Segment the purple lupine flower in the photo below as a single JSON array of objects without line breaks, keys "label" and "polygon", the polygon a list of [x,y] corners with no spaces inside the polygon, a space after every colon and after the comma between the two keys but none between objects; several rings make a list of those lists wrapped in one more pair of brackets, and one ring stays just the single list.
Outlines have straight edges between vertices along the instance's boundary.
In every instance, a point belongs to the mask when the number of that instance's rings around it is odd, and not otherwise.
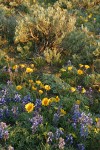
[{"label": "purple lupine flower", "polygon": [[41,103],[42,104],[40,99],[36,99],[35,104],[35,111],[39,111],[41,107]]},{"label": "purple lupine flower", "polygon": [[7,83],[8,86],[12,84],[12,81],[8,80]]},{"label": "purple lupine flower", "polygon": [[64,149],[65,143],[64,139],[62,137],[61,136],[59,139],[59,145],[58,143],[59,149],[63,150],[61,149]]},{"label": "purple lupine flower", "polygon": [[4,138],[3,137],[3,131],[0,127],[0,139]]},{"label": "purple lupine flower", "polygon": [[0,138],[3,139],[7,140],[9,136],[9,132],[8,132],[6,123],[2,122],[0,122]]},{"label": "purple lupine flower", "polygon": [[67,144],[73,144],[73,136],[70,134],[66,136],[66,140]]},{"label": "purple lupine flower", "polygon": [[28,104],[26,103],[31,102],[31,98],[30,95],[26,95],[22,100],[23,104]]},{"label": "purple lupine flower", "polygon": [[77,89],[80,93],[82,90],[82,86],[78,86]]},{"label": "purple lupine flower", "polygon": [[82,111],[81,115],[78,120],[81,126],[80,127],[80,136],[83,137],[87,137],[88,135],[88,125],[92,125],[93,121],[90,114],[87,114],[87,115],[83,112]]},{"label": "purple lupine flower", "polygon": [[14,116],[17,116],[18,114],[18,107],[17,106],[13,106],[11,110]]},{"label": "purple lupine flower", "polygon": [[73,116],[72,117],[73,123],[77,123],[78,122],[78,118],[79,118],[81,114],[79,110],[79,105],[77,105],[75,104],[73,108]]},{"label": "purple lupine flower", "polygon": [[86,91],[85,95],[86,93],[86,96],[90,98],[91,99],[94,97],[92,95],[93,91],[91,87]]},{"label": "purple lupine flower", "polygon": [[93,121],[92,117],[91,119],[91,114],[90,113],[86,114],[83,112],[82,112],[80,117],[79,118],[79,122],[86,125],[92,125]]},{"label": "purple lupine flower", "polygon": [[55,137],[57,141],[60,137],[60,136],[64,134],[62,130],[57,128],[55,133]]},{"label": "purple lupine flower", "polygon": [[86,137],[88,136],[88,129],[86,125],[82,124],[81,123],[80,132],[80,136],[85,138]]},{"label": "purple lupine flower", "polygon": [[54,137],[54,134],[52,132],[48,132],[47,136],[48,134],[47,143],[49,143],[49,145],[52,141]]},{"label": "purple lupine flower", "polygon": [[4,118],[3,117],[3,109],[1,107],[0,112],[0,119]]},{"label": "purple lupine flower", "polygon": [[[76,122],[73,122],[72,125],[75,130],[77,126]],[[75,121],[76,121],[76,120],[75,119]]]},{"label": "purple lupine flower", "polygon": [[6,96],[8,92],[7,89],[4,89],[0,92],[2,93],[2,97],[5,97]]},{"label": "purple lupine flower", "polygon": [[7,106],[5,109],[4,107],[4,113],[5,117],[9,117],[10,113],[10,111]]},{"label": "purple lupine flower", "polygon": [[2,97],[1,99],[0,97],[0,105],[3,105],[6,101],[5,102],[5,98]]},{"label": "purple lupine flower", "polygon": [[31,119],[30,120],[31,124],[32,122],[32,128],[31,126],[32,130],[33,135],[36,131],[39,125],[43,123],[43,116],[42,116],[38,114],[35,115],[37,116],[35,116]]},{"label": "purple lupine flower", "polygon": [[57,125],[60,117],[61,116],[57,113],[55,113],[53,117],[53,121],[54,125]]},{"label": "purple lupine flower", "polygon": [[6,129],[3,134],[3,137],[6,141],[9,137],[9,133]]},{"label": "purple lupine flower", "polygon": [[78,144],[78,150],[85,150],[85,148],[83,144]]},{"label": "purple lupine flower", "polygon": [[21,94],[20,96],[17,92],[17,94],[15,94],[14,99],[15,102],[20,102],[21,100]]},{"label": "purple lupine flower", "polygon": [[13,101],[13,99],[8,97],[5,97],[5,99],[6,103],[10,103],[9,102]]}]

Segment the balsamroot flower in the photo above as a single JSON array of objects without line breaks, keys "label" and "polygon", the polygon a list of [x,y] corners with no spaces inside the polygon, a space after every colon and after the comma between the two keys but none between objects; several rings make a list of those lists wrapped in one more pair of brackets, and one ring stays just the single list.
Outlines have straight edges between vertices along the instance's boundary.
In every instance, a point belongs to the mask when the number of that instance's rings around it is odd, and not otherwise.
[{"label": "balsamroot flower", "polygon": [[50,102],[51,101],[47,98],[43,98],[42,101],[42,105],[44,106],[48,106]]},{"label": "balsamroot flower", "polygon": [[26,73],[32,73],[33,71],[34,70],[30,68],[26,68]]},{"label": "balsamroot flower", "polygon": [[67,71],[71,71],[73,67],[71,66],[70,65],[67,69],[69,70]]},{"label": "balsamroot flower", "polygon": [[17,87],[16,85],[16,90],[21,90],[23,88],[21,87],[23,86],[19,85]]},{"label": "balsamroot flower", "polygon": [[71,92],[75,92],[76,90],[76,88],[75,87],[71,87],[70,90]]},{"label": "balsamroot flower", "polygon": [[55,98],[55,102],[59,102],[60,100],[60,99],[57,95]]},{"label": "balsamroot flower", "polygon": [[86,68],[84,69],[87,69],[91,67],[88,65],[83,66]]},{"label": "balsamroot flower", "polygon": [[44,87],[46,91],[48,91],[52,88],[48,85],[45,85]]},{"label": "balsamroot flower", "polygon": [[28,113],[32,112],[35,106],[34,104],[30,102],[31,103],[26,104],[25,107],[25,108]]},{"label": "balsamroot flower", "polygon": [[44,93],[42,92],[44,91],[40,90],[38,91],[40,95]]},{"label": "balsamroot flower", "polygon": [[36,84],[41,85],[42,83],[39,79],[38,81],[37,79]]},{"label": "balsamroot flower", "polygon": [[80,75],[84,74],[83,70],[79,69],[78,71],[77,69],[77,74]]},{"label": "balsamroot flower", "polygon": [[84,93],[82,94],[86,93],[85,87],[84,89],[83,87],[81,93]]},{"label": "balsamroot flower", "polygon": [[14,70],[18,69],[18,65],[14,65],[13,67],[13,71]]}]

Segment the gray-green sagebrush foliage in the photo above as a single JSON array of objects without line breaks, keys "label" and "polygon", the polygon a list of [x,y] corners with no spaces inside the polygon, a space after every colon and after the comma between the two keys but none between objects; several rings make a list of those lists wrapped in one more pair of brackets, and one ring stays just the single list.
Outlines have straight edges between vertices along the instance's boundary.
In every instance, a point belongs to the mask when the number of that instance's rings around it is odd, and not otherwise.
[{"label": "gray-green sagebrush foliage", "polygon": [[[24,1],[20,3],[20,4],[16,2],[16,6],[15,3],[8,3],[8,6],[4,4],[2,4],[0,5],[1,13],[1,20],[0,24],[1,30],[1,35],[5,37],[8,41],[11,41],[16,44],[15,48],[20,45],[22,47],[28,44],[26,43],[30,41],[31,41],[34,46],[33,49],[33,51],[37,51],[42,52],[44,51],[46,47],[52,48],[53,47],[58,47],[60,42],[62,41],[63,37],[69,33],[74,30],[75,27],[76,17],[67,12],[67,10],[63,10],[60,6],[58,2],[57,2],[52,6],[47,7],[45,8],[38,3],[34,3],[34,4],[30,6],[30,4],[27,0],[27,2]],[[28,11],[26,12],[28,13],[25,12],[24,7],[26,7]]]},{"label": "gray-green sagebrush foliage", "polygon": [[87,34],[82,31],[74,31],[72,32],[66,37],[62,40],[61,48],[62,46],[64,50],[64,53],[67,59],[70,58],[72,58],[70,59],[74,61],[72,62],[78,65],[80,63],[86,64],[90,64],[93,63],[93,57],[94,57],[93,53],[96,49],[98,47],[97,45],[99,44],[94,45],[94,39],[93,37],[89,37]]}]

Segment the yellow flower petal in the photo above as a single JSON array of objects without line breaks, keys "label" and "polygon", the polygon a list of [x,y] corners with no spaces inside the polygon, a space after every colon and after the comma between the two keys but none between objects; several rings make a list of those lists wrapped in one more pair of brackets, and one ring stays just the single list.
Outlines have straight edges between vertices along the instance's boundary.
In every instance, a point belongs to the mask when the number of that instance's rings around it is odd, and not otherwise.
[{"label": "yellow flower petal", "polygon": [[31,103],[26,104],[25,107],[25,108],[28,113],[32,112],[35,106],[34,104],[30,102]]},{"label": "yellow flower petal", "polygon": [[83,70],[79,70],[81,69],[77,70],[77,74],[80,75],[84,74]]},{"label": "yellow flower petal", "polygon": [[42,105],[44,106],[48,106],[50,102],[51,101],[47,98],[43,98],[42,101]]},{"label": "yellow flower petal", "polygon": [[51,88],[49,85],[46,85],[44,86],[45,90],[49,91]]},{"label": "yellow flower petal", "polygon": [[23,86],[19,85],[17,87],[16,85],[16,90],[21,90],[23,88],[21,87]]},{"label": "yellow flower petal", "polygon": [[71,71],[73,67],[71,66],[70,65],[67,69],[69,70],[67,71]]}]

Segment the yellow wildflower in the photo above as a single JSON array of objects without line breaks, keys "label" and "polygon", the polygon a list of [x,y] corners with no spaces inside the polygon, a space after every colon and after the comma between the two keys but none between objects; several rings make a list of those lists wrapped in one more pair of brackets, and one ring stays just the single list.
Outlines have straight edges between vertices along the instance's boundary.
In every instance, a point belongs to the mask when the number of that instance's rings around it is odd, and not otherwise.
[{"label": "yellow wildflower", "polygon": [[14,71],[16,69],[18,69],[18,65],[14,65],[13,67]]},{"label": "yellow wildflower", "polygon": [[26,67],[26,73],[32,73],[33,71],[34,70],[28,67],[27,69]]},{"label": "yellow wildflower", "polygon": [[89,13],[88,18],[91,18],[92,16],[92,14],[90,14]]},{"label": "yellow wildflower", "polygon": [[95,118],[95,119],[97,123],[100,119],[100,118]]},{"label": "yellow wildflower", "polygon": [[57,95],[55,98],[55,102],[59,102],[60,100],[60,99]]},{"label": "yellow wildflower", "polygon": [[30,102],[31,103],[26,104],[25,107],[25,108],[28,113],[32,112],[35,106],[34,104]]},{"label": "yellow wildflower", "polygon": [[33,83],[33,80],[29,80],[29,83]]},{"label": "yellow wildflower", "polygon": [[68,71],[71,71],[73,67],[71,66],[69,66],[68,69]]},{"label": "yellow wildflower", "polygon": [[88,65],[83,66],[87,69],[91,67]]},{"label": "yellow wildflower", "polygon": [[51,88],[49,85],[46,85],[44,86],[45,90],[49,91]]},{"label": "yellow wildflower", "polygon": [[31,64],[31,67],[34,68],[34,64]]},{"label": "yellow wildflower", "polygon": [[17,87],[16,85],[16,90],[21,90],[23,88],[21,87],[23,86],[19,85]]},{"label": "yellow wildflower", "polygon": [[60,127],[59,129],[62,131],[64,131],[64,128]]},{"label": "yellow wildflower", "polygon": [[76,103],[78,105],[80,105],[81,101],[79,100],[77,100]]},{"label": "yellow wildflower", "polygon": [[41,85],[42,84],[40,80],[38,80],[37,79],[36,84]]},{"label": "yellow wildflower", "polygon": [[51,101],[47,98],[43,98],[42,101],[42,105],[44,106],[48,106],[50,102]]},{"label": "yellow wildflower", "polygon": [[75,87],[71,87],[70,90],[71,92],[75,92],[76,90],[76,88]]},{"label": "yellow wildflower", "polygon": [[82,68],[84,65],[83,64],[79,64],[80,67]]},{"label": "yellow wildflower", "polygon": [[66,69],[62,68],[61,69],[60,71],[65,72],[66,72]]},{"label": "yellow wildflower", "polygon": [[83,87],[81,93],[86,93],[85,87],[84,89]]},{"label": "yellow wildflower", "polygon": [[98,128],[94,128],[94,131],[97,135],[100,131],[100,129]]},{"label": "yellow wildflower", "polygon": [[26,66],[24,64],[20,64],[20,67],[23,68]]},{"label": "yellow wildflower", "polygon": [[40,93],[38,94],[43,94],[43,91],[41,90],[37,91]]},{"label": "yellow wildflower", "polygon": [[66,111],[64,109],[60,109],[60,113],[62,117],[63,116],[66,115]]},{"label": "yellow wildflower", "polygon": [[37,88],[33,86],[32,85],[32,90],[37,90]]},{"label": "yellow wildflower", "polygon": [[78,71],[77,69],[77,74],[80,75],[84,74],[84,72],[83,71],[79,69]]}]

